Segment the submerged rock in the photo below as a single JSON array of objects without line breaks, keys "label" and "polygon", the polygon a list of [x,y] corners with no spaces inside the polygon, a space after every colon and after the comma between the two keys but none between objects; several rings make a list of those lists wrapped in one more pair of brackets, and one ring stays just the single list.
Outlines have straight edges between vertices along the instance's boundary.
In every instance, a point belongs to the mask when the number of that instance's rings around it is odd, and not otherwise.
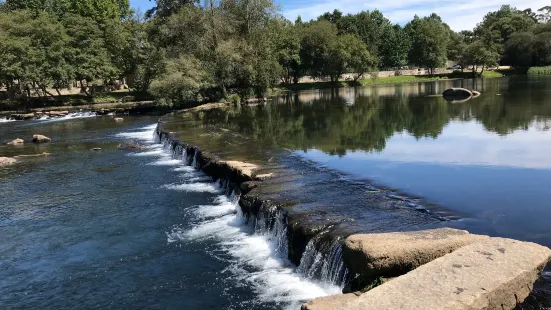
[{"label": "submerged rock", "polygon": [[125,121],[124,120],[123,118],[114,118],[114,121],[118,123],[121,122]]},{"label": "submerged rock", "polygon": [[358,274],[366,278],[383,276],[385,277],[402,275],[418,267],[468,244],[489,238],[490,237],[470,234],[466,231],[447,228],[410,232],[353,235],[347,238],[343,246],[343,261],[352,274]]},{"label": "submerged rock", "polygon": [[122,150],[127,150],[138,151],[143,150],[148,148],[134,140],[127,140],[129,141],[125,141],[120,144],[119,144],[118,148]]},{"label": "submerged rock", "polygon": [[34,134],[33,137],[32,141],[35,143],[47,143],[51,142],[51,139],[43,135]]},{"label": "submerged rock", "polygon": [[2,167],[12,165],[16,163],[18,161],[14,158],[6,157],[0,157],[0,167]]},{"label": "submerged rock", "polygon": [[6,144],[11,145],[19,145],[24,144],[24,140],[19,138],[18,138]]}]

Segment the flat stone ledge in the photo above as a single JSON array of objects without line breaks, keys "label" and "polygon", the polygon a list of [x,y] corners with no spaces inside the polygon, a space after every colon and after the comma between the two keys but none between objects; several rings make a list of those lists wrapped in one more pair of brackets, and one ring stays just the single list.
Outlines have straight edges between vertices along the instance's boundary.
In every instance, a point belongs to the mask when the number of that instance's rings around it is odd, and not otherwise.
[{"label": "flat stone ledge", "polygon": [[352,274],[358,274],[364,277],[397,276],[404,274],[435,259],[450,253],[459,248],[490,237],[470,234],[466,231],[447,228],[427,230],[422,231],[389,233],[357,235],[353,235],[347,238],[343,246],[343,261]]},{"label": "flat stone ledge", "polygon": [[[329,300],[333,300],[334,310],[373,310],[378,309],[444,310],[513,309],[529,295],[535,282],[551,258],[551,249],[537,244],[502,238],[489,238],[463,247],[382,285],[356,298],[334,296]],[[304,306],[309,310],[324,310],[324,299],[317,299]]]},{"label": "flat stone ledge", "polygon": [[352,293],[350,294],[336,295],[317,298],[309,302],[302,305],[301,310],[331,310],[342,309],[347,303],[356,301],[358,299],[358,295]]}]

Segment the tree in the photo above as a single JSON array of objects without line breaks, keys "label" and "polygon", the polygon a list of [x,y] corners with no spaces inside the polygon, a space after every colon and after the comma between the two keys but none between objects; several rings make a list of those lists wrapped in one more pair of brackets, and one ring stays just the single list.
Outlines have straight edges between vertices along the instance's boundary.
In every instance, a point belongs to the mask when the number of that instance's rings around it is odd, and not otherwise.
[{"label": "tree", "polygon": [[354,82],[361,78],[362,78],[365,73],[373,70],[377,65],[378,61],[368,50],[366,45],[355,35],[345,35],[339,37],[339,43],[337,47],[342,50],[345,70],[354,73]]},{"label": "tree", "polygon": [[530,31],[519,32],[512,34],[506,45],[504,50],[503,61],[506,63],[516,67],[544,66],[551,65],[551,23],[535,25]]},{"label": "tree", "polygon": [[420,66],[429,68],[431,74],[434,74],[434,69],[444,65],[447,59],[447,46],[449,38],[449,27],[443,23],[438,15],[432,14],[431,16],[422,18],[415,16],[413,20],[405,26],[411,40],[411,47],[409,53],[409,62]]},{"label": "tree", "polygon": [[379,48],[379,53],[380,63],[383,68],[391,68],[396,67],[398,68],[407,65],[408,61],[408,54],[411,44],[410,38],[407,32],[399,25],[385,26],[382,37],[382,42]]},{"label": "tree", "polygon": [[93,18],[97,22],[101,22],[110,19],[123,19],[129,16],[131,13],[129,0],[6,0],[5,5],[8,10],[30,10],[36,14],[40,12],[50,12],[62,16],[66,14],[76,14],[82,16]]},{"label": "tree", "polygon": [[97,80],[105,81],[119,77],[121,73],[116,66],[114,66],[104,39],[103,34],[98,24],[92,18],[88,18],[72,14],[67,14],[62,21],[70,38],[68,45],[68,61],[74,70],[76,79],[81,82],[82,89],[86,94],[90,95],[87,90],[87,86]]},{"label": "tree", "polygon": [[328,70],[328,65],[331,60],[331,46],[336,43],[338,39],[337,30],[336,26],[325,20],[321,20],[310,24],[303,29],[303,36],[301,42],[300,58],[301,58],[304,70],[313,76],[319,78],[326,75]]},{"label": "tree", "polygon": [[465,49],[461,58],[461,63],[465,66],[472,66],[473,77],[477,74],[479,66],[482,69],[479,75],[482,75],[485,69],[489,67],[493,67],[497,66],[501,55],[490,49],[481,41],[476,41],[472,43],[467,45]]},{"label": "tree", "polygon": [[195,102],[203,102],[203,90],[210,87],[212,82],[207,73],[203,68],[204,66],[201,61],[191,56],[181,56],[180,58],[169,61],[166,72],[151,82],[150,92],[164,103],[168,105]]},{"label": "tree", "polygon": [[282,69],[281,76],[282,81],[287,84],[294,83],[298,83],[299,78],[303,75],[300,56],[301,42],[301,38],[300,33],[301,25],[296,25],[296,26],[289,22],[284,20],[276,20],[271,25],[271,35],[273,39],[278,62]]},{"label": "tree", "polygon": [[508,41],[513,33],[526,31],[535,25],[537,21],[531,11],[521,11],[508,5],[503,5],[498,11],[487,13],[482,22],[478,24],[474,30],[474,33],[478,40],[480,40],[489,48],[498,53],[502,53],[504,46]]},{"label": "tree", "polygon": [[547,23],[551,21],[551,6],[547,6],[540,8],[538,11],[539,14],[537,16],[538,21],[542,23]]}]

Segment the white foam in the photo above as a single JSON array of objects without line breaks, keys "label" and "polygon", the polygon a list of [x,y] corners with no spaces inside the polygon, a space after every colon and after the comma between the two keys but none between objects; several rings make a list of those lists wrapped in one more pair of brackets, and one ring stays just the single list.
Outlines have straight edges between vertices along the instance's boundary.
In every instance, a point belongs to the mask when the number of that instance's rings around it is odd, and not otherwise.
[{"label": "white foam", "polygon": [[5,118],[0,118],[0,123],[2,123],[13,122],[17,120]]},{"label": "white foam", "polygon": [[145,141],[150,142],[154,142],[154,130],[156,129],[157,125],[158,124],[153,124],[137,129],[136,131],[119,133],[114,136],[123,138],[132,139],[136,139]]},{"label": "white foam", "polygon": [[182,166],[180,167],[176,167],[178,168],[173,169],[173,171],[180,172],[192,172],[196,170],[192,167],[190,166]]},{"label": "white foam", "polygon": [[[275,237],[268,234],[264,235],[255,234],[244,222],[244,218],[238,212],[238,205],[224,196],[218,196],[213,205],[197,206],[194,213],[198,218],[204,219],[188,231],[177,228],[168,234],[168,242],[175,242],[182,240],[186,242],[208,239],[216,239],[224,252],[232,256],[231,266],[226,269],[238,280],[246,282],[252,286],[260,301],[270,303],[274,302],[285,305],[287,309],[299,309],[303,302],[319,297],[340,293],[340,288],[334,285],[319,283],[307,279],[296,273],[293,264],[286,259],[280,257],[277,248],[278,241]],[[221,216],[215,219],[207,219],[217,216]]]},{"label": "white foam", "polygon": [[170,166],[179,165],[182,163],[181,160],[177,159],[161,159],[159,160],[151,163],[148,165],[161,166]]},{"label": "white foam", "polygon": [[231,202],[226,196],[219,196],[216,202],[220,204],[214,205],[207,205],[197,206],[195,212],[196,216],[203,218],[221,217],[226,215],[235,214],[236,212],[236,207],[235,203]]},{"label": "white foam", "polygon": [[162,149],[157,149],[159,150],[145,151],[147,152],[131,153],[128,155],[132,156],[160,156],[164,153]]},{"label": "white foam", "polygon": [[73,119],[88,118],[95,117],[98,115],[94,112],[78,112],[74,113],[69,113],[68,115],[60,117],[50,117],[46,115],[41,116],[38,120],[51,122],[56,121],[61,121]]},{"label": "white foam", "polygon": [[220,188],[210,183],[192,183],[188,184],[175,184],[165,185],[164,188],[181,191],[190,192],[197,192],[214,193],[218,193],[220,192]]}]

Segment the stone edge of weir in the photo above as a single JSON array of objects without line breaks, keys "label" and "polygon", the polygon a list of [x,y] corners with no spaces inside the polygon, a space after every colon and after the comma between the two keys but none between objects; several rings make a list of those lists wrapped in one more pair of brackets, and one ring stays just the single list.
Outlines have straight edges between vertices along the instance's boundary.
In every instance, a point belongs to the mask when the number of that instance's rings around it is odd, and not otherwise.
[{"label": "stone edge of weir", "polygon": [[[471,234],[466,231],[447,228],[407,232],[352,235],[347,237],[342,244],[342,258],[344,265],[354,278],[356,288],[368,286],[372,289],[351,293],[318,298],[303,304],[302,310],[418,309],[512,309],[528,297],[546,265],[551,261],[551,249],[534,243]],[[246,217],[257,215],[260,209],[278,209],[278,205],[257,195],[247,195],[264,180],[271,178],[270,174],[255,175],[256,165],[238,161],[222,160],[217,156],[181,141],[174,133],[164,131],[162,117],[155,132],[162,141],[167,141],[172,147],[180,146],[189,158],[195,158],[195,166],[216,180],[223,180],[233,185],[242,194],[238,204]],[[302,253],[294,253],[290,246],[288,258],[298,266]]]}]

